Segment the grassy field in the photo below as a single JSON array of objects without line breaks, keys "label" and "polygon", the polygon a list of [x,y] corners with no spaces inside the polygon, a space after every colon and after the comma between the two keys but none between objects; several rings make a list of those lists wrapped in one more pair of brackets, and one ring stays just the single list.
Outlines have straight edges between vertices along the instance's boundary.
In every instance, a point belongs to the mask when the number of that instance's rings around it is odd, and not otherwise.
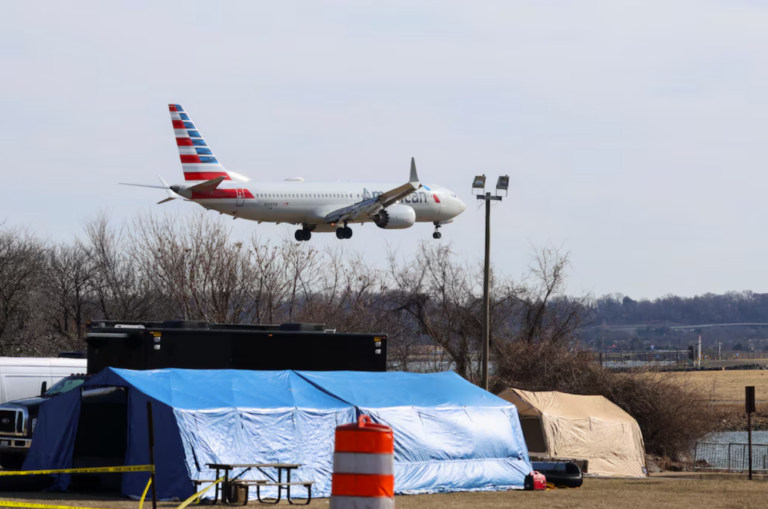
[{"label": "grassy field", "polygon": [[726,371],[676,372],[663,373],[679,383],[695,387],[700,390],[708,396],[712,394],[717,401],[725,401],[740,402],[744,400],[746,386],[755,386],[757,401],[768,401],[768,370],[731,370]]},{"label": "grassy field", "polygon": [[[422,509],[497,508],[524,507],[528,509],[572,509],[601,507],[629,509],[634,508],[681,508],[688,507],[713,509],[726,508],[752,509],[766,507],[767,481],[748,481],[743,478],[731,480],[690,480],[651,478],[634,480],[613,480],[587,479],[581,489],[528,492],[518,491],[444,494],[396,497],[397,509]],[[58,493],[25,494],[0,493],[0,498],[20,502],[118,509],[137,509],[139,503],[119,498],[100,497]],[[328,499],[313,500],[309,507],[329,507]],[[161,502],[157,506],[163,508],[176,508],[178,503]],[[151,508],[151,503],[145,504],[144,508]]]}]

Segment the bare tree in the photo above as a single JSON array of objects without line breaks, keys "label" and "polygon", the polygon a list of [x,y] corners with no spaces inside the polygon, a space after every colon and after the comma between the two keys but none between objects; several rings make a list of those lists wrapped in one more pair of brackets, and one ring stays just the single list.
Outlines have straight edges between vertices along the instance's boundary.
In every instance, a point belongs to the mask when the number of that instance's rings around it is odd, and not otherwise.
[{"label": "bare tree", "polygon": [[5,228],[0,231],[0,349],[3,355],[11,355],[26,351],[26,333],[35,317],[35,298],[39,293],[39,286],[45,270],[45,243],[32,235],[28,230],[15,228]]},{"label": "bare tree", "polygon": [[230,232],[219,223],[200,212],[181,221],[172,216],[157,217],[151,214],[140,216],[136,219],[130,233],[132,255],[138,267],[142,271],[154,290],[169,300],[170,308],[178,318],[207,320],[214,322],[241,323],[252,319],[254,303],[248,292],[250,282],[254,277],[251,260],[252,254],[241,242],[230,242]]},{"label": "bare tree", "polygon": [[594,306],[591,293],[576,297],[565,296],[567,271],[570,253],[564,253],[551,245],[535,251],[532,264],[526,277],[516,293],[519,327],[517,339],[528,343],[543,342],[559,343],[573,338],[574,332],[583,326],[586,320],[590,320]]},{"label": "bare tree", "polygon": [[[58,332],[72,338],[83,339],[85,322],[90,314],[91,297],[93,293],[92,283],[96,270],[87,253],[80,243],[76,242],[70,244],[59,244],[51,247],[48,251],[48,260],[47,273],[43,283],[48,293],[57,304],[57,311],[52,317]],[[70,321],[75,329],[70,331]]]},{"label": "bare tree", "polygon": [[95,270],[92,280],[92,288],[96,313],[90,318],[100,318],[108,320],[125,320],[134,321],[163,317],[167,311],[161,294],[155,291],[147,275],[138,265],[137,258],[131,254],[129,229],[125,224],[116,229],[111,226],[109,216],[104,211],[84,224],[86,239],[80,243],[86,251]]}]

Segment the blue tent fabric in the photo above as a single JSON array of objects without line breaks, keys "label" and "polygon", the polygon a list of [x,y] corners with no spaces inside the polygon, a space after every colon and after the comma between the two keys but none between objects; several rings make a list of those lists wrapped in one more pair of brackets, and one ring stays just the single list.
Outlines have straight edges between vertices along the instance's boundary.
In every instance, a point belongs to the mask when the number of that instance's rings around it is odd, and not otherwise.
[{"label": "blue tent fabric", "polygon": [[[100,387],[126,387],[128,391],[128,430],[126,458],[126,465],[149,464],[148,431],[146,409],[147,400],[152,402],[155,437],[155,454],[158,497],[165,499],[189,497],[194,491],[184,461],[183,450],[175,418],[170,407],[138,390],[134,390],[129,377],[121,376],[121,370],[106,369],[81,386],[84,389]],[[72,468],[78,417],[80,412],[81,391],[75,390],[45,402],[42,406],[30,452],[24,464],[24,470],[47,469],[63,469]],[[122,490],[124,495],[140,496],[149,478],[149,473],[123,473]],[[59,475],[54,486],[63,491],[69,489],[70,475]]]},{"label": "blue tent fabric", "polygon": [[[292,480],[314,480],[313,496],[330,496],[335,427],[365,414],[394,428],[396,492],[407,493],[522,488],[524,476],[532,470],[515,406],[450,373],[424,374],[398,373],[195,370],[168,369],[149,371],[136,371],[107,368],[81,387],[120,386],[128,390],[128,443],[125,464],[145,464],[148,460],[146,402],[153,402],[158,497],[184,499],[193,492],[192,479],[211,479],[215,473],[206,468],[206,463],[301,463]],[[80,404],[80,391],[74,391],[43,403],[32,447],[24,469],[71,468]],[[147,482],[147,473],[132,473],[123,475],[123,495],[139,496]],[[68,476],[59,476],[57,487],[65,490],[69,483]],[[265,478],[257,471],[248,472],[243,478]]]},{"label": "blue tent fabric", "polygon": [[453,372],[426,374],[399,372],[376,373],[356,372],[301,372],[302,376],[324,390],[352,404],[362,413],[369,415],[377,422],[391,426],[395,432],[395,492],[400,493],[426,493],[444,491],[509,489],[522,487],[525,476],[532,470],[516,408],[504,400],[472,384]]}]

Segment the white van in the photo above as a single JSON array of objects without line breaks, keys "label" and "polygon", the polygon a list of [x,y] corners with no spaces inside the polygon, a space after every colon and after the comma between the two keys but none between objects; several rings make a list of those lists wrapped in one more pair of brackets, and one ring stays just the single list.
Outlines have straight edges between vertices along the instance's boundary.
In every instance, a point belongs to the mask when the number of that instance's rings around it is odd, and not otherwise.
[{"label": "white van", "polygon": [[0,404],[10,401],[38,396],[41,392],[42,383],[46,382],[47,389],[51,387],[61,379],[75,373],[86,373],[87,360],[74,358],[40,358],[18,357],[0,357]]}]

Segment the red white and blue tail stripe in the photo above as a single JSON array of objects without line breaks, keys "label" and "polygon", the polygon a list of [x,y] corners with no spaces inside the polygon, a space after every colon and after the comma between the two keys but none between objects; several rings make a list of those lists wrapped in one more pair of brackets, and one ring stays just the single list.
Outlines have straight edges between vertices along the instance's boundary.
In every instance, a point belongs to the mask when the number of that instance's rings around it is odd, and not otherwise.
[{"label": "red white and blue tail stripe", "polygon": [[222,176],[227,180],[248,180],[240,176],[227,171],[219,162],[188,115],[180,104],[169,104],[169,109],[184,175],[186,181],[206,181]]}]

